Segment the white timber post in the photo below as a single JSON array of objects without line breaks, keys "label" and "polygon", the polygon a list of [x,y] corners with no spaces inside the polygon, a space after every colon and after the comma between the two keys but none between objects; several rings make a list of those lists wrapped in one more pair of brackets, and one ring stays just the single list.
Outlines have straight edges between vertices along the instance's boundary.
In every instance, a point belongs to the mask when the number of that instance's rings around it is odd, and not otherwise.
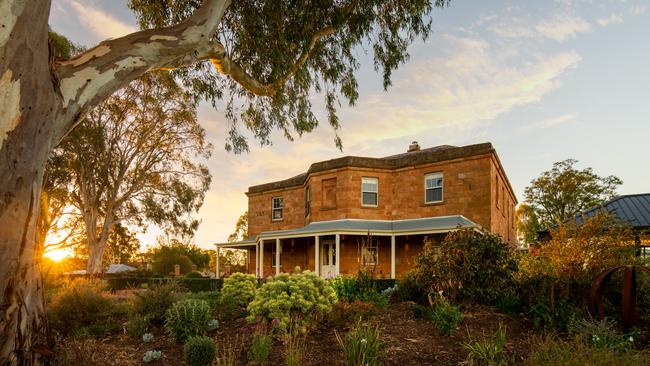
[{"label": "white timber post", "polygon": [[219,279],[220,277],[220,265],[219,261],[220,257],[220,248],[218,245],[216,248],[216,278]]},{"label": "white timber post", "polygon": [[261,241],[260,242],[260,278],[264,278],[264,240],[263,240]]},{"label": "white timber post", "polygon": [[335,236],[335,275],[339,277],[340,271],[341,254],[340,251],[340,234],[337,233]]},{"label": "white timber post", "polygon": [[395,279],[396,277],[396,239],[395,235],[391,235],[391,279]]},{"label": "white timber post", "polygon": [[280,239],[278,238],[277,237],[276,242],[275,258],[276,268],[276,276],[280,274],[280,252],[281,248]]},{"label": "white timber post", "polygon": [[319,240],[319,236],[315,236],[315,264],[314,273],[317,275],[319,275],[319,259],[320,251]]},{"label": "white timber post", "polygon": [[259,242],[256,242],[255,247],[255,274],[259,279]]}]

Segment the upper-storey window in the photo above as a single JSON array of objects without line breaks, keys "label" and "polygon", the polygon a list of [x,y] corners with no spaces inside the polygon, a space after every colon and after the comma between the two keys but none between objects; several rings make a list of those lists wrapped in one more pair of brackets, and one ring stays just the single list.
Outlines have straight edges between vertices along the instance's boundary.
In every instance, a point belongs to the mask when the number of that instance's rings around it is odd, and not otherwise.
[{"label": "upper-storey window", "polygon": [[363,177],[362,180],[362,206],[367,206],[376,207],[378,204],[378,178],[371,178]]},{"label": "upper-storey window", "polygon": [[283,219],[283,209],[284,207],[283,202],[283,198],[281,197],[274,197],[272,200],[272,220],[274,221],[278,221]]},{"label": "upper-storey window", "polygon": [[443,201],[443,175],[442,171],[437,173],[431,173],[425,175],[425,203],[434,203]]}]

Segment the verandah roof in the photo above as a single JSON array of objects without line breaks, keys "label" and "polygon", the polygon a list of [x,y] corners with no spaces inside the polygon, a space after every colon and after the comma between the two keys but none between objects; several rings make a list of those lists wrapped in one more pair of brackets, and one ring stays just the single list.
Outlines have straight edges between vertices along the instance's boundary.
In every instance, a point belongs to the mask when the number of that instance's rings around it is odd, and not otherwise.
[{"label": "verandah roof", "polygon": [[241,242],[217,244],[221,247],[254,245],[260,239],[269,239],[293,237],[300,237],[340,233],[366,235],[368,232],[374,235],[400,235],[434,233],[445,232],[461,228],[471,228],[480,230],[481,226],[461,215],[453,215],[449,216],[443,216],[401,220],[379,220],[347,219],[313,222],[303,227],[294,229],[262,232],[257,236]]}]

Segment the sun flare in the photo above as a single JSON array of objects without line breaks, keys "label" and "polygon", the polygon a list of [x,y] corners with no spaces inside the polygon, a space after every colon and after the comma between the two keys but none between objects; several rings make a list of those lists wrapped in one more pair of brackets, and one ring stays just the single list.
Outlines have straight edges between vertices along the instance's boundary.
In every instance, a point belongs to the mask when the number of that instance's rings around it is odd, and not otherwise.
[{"label": "sun flare", "polygon": [[44,253],[44,256],[56,262],[59,262],[64,259],[68,257],[72,254],[68,247],[64,249],[57,249]]}]

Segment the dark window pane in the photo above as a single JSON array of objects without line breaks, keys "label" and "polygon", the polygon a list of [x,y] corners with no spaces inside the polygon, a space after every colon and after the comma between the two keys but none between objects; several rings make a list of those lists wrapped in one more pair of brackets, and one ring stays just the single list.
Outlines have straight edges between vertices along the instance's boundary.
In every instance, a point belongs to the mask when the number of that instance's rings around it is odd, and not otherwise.
[{"label": "dark window pane", "polygon": [[365,192],[363,192],[363,204],[366,205],[377,205],[377,193]]},{"label": "dark window pane", "polygon": [[432,189],[427,189],[426,194],[426,202],[433,202],[442,201],[442,188],[434,188]]}]

